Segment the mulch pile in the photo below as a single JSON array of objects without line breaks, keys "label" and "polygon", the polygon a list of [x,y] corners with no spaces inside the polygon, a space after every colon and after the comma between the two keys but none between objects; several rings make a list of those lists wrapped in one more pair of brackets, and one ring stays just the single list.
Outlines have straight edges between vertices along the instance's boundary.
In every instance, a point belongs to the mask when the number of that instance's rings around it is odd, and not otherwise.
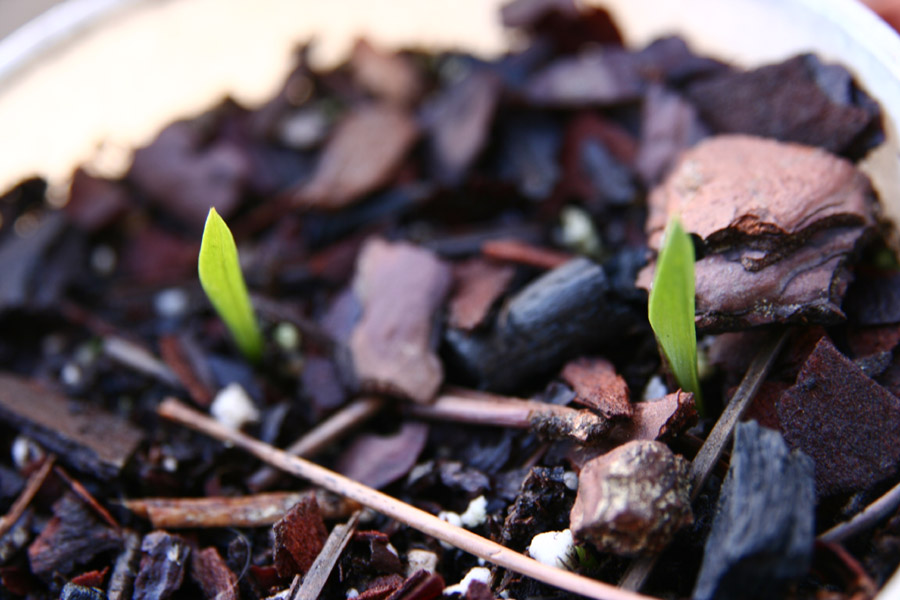
[{"label": "mulch pile", "polygon": [[[695,54],[678,38],[661,39],[640,50],[627,50],[607,12],[565,0],[516,0],[502,10],[502,21],[528,43],[490,62],[461,52],[386,52],[360,40],[345,63],[327,72],[310,67],[305,46],[278,96],[253,111],[228,101],[195,118],[172,124],[136,153],[127,177],[111,180],[79,168],[64,206],[49,202],[43,180],[26,180],[0,198],[0,521],[0,599],[333,598],[429,600],[470,574],[473,583],[453,588],[470,600],[573,597],[570,593],[493,565],[346,499],[283,475],[242,451],[160,417],[156,407],[174,397],[273,446],[285,448],[509,548],[602,581],[639,580],[642,593],[668,598],[871,598],[900,563],[900,493],[900,278],[870,182],[855,164],[882,139],[880,110],[844,69],[806,54],[747,72]],[[668,378],[647,319],[647,295],[663,230],[677,214],[697,249],[697,308],[705,413]],[[197,257],[204,220],[211,205],[230,223],[268,346],[259,365],[244,360],[198,285]],[[718,438],[710,433],[734,394],[750,403],[730,443],[699,461]],[[558,558],[534,537],[550,531],[565,546]],[[764,376],[758,388],[739,387],[747,373]],[[779,346],[768,369],[755,355]]]}]

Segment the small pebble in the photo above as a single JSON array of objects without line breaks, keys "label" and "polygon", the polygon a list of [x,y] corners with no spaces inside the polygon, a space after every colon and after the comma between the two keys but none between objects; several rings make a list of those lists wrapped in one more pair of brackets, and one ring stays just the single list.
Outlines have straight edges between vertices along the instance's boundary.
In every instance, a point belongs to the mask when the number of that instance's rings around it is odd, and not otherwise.
[{"label": "small pebble", "polygon": [[171,288],[160,291],[154,298],[154,307],[157,315],[163,318],[176,318],[183,317],[187,312],[189,304],[188,294],[183,289],[177,288]]},{"label": "small pebble", "polygon": [[235,430],[239,430],[247,424],[258,422],[260,417],[259,411],[243,387],[236,383],[231,383],[220,391],[216,396],[210,408],[210,412],[215,419],[224,425]]},{"label": "small pebble", "polygon": [[574,552],[575,545],[571,530],[567,529],[561,531],[544,532],[533,537],[528,549],[528,554],[540,563],[563,569],[568,569],[567,563]]},{"label": "small pebble", "polygon": [[574,206],[568,206],[560,213],[561,225],[560,236],[562,244],[573,251],[589,256],[598,256],[602,251],[602,246],[600,238],[588,213],[582,209]]},{"label": "small pebble", "polygon": [[301,342],[301,336],[297,327],[290,323],[286,322],[279,322],[275,328],[273,334],[273,338],[278,346],[284,351],[289,352],[298,350]]},{"label": "small pebble", "polygon": [[662,377],[658,375],[654,375],[647,383],[642,394],[642,400],[647,401],[657,399],[667,395],[668,391],[667,387]]},{"label": "small pebble", "polygon": [[578,474],[572,471],[568,471],[564,473],[563,478],[564,485],[569,489],[574,491],[577,490],[578,484]]},{"label": "small pebble", "polygon": [[97,245],[90,254],[90,264],[93,271],[99,275],[108,276],[112,274],[115,269],[117,262],[117,256],[115,251],[109,245]]},{"label": "small pebble", "polygon": [[83,374],[81,369],[78,365],[68,361],[63,367],[60,372],[60,380],[67,386],[72,387],[76,387],[80,385],[83,379]]},{"label": "small pebble", "polygon": [[479,581],[488,585],[491,577],[490,569],[483,567],[474,567],[469,571],[459,583],[448,587],[443,590],[444,595],[460,594],[464,596],[467,592],[470,585],[473,581]]},{"label": "small pebble", "polygon": [[28,437],[20,435],[14,439],[11,449],[11,456],[16,467],[21,471],[44,456],[44,452],[41,447]]},{"label": "small pebble", "polygon": [[430,573],[435,573],[438,563],[438,558],[436,554],[428,550],[418,549],[412,549],[407,552],[407,564],[406,575],[409,576],[420,570],[424,570]]},{"label": "small pebble", "polygon": [[470,502],[465,512],[460,515],[460,519],[463,526],[470,529],[477,527],[485,522],[487,515],[487,499],[482,495]]}]

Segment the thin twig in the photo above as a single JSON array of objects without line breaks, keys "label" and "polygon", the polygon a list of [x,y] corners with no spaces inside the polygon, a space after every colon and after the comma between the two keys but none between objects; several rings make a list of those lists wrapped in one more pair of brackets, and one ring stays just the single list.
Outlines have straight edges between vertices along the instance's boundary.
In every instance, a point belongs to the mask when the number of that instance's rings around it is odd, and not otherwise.
[{"label": "thin twig", "polygon": [[288,600],[315,600],[320,597],[322,590],[327,582],[330,575],[341,554],[355,531],[362,511],[356,511],[345,525],[336,525],[327,539],[325,544],[307,573],[304,577],[302,585],[296,592],[288,596]]},{"label": "thin twig", "polygon": [[542,402],[466,391],[441,395],[431,404],[411,404],[406,407],[407,413],[416,417],[437,420],[446,420],[479,425],[519,428],[533,428],[554,438],[570,438],[582,443],[594,442],[610,430],[611,426],[609,421],[591,411]]},{"label": "thin twig", "polygon": [[163,383],[179,389],[182,387],[181,383],[168,366],[145,348],[135,343],[116,336],[109,336],[104,339],[103,350],[106,355],[123,365],[155,378]]},{"label": "thin twig", "polygon": [[[787,336],[787,330],[771,334],[754,358],[739,386],[700,449],[691,464],[690,473],[692,502],[697,497],[730,438],[737,423],[740,419],[774,363]],[[631,590],[640,590],[652,571],[659,557],[658,554],[638,559],[632,563],[620,581],[620,587]]]},{"label": "thin twig", "polygon": [[242,448],[262,460],[278,468],[359,503],[428,535],[495,564],[561,589],[599,600],[648,600],[649,597],[573,573],[543,564],[492,541],[442,520],[433,515],[301,458],[293,456],[238,431],[231,430],[174,398],[168,398],[161,403],[158,409],[160,415],[217,439]]},{"label": "thin twig", "polygon": [[831,542],[840,542],[872,527],[877,523],[888,516],[900,506],[900,482],[891,489],[849,520],[836,525],[818,536],[819,540]]},{"label": "thin twig", "polygon": [[325,519],[342,519],[357,508],[358,504],[321,491],[310,490],[301,492],[277,492],[238,497],[170,498],[146,498],[123,501],[123,506],[139,517],[149,519],[154,528],[161,529],[237,527],[242,528],[270,525],[282,518],[293,505],[307,497],[314,495]]},{"label": "thin twig", "polygon": [[73,478],[61,467],[57,466],[54,471],[70,488],[76,495],[108,524],[113,528],[117,530],[121,529],[120,525],[107,509],[101,505],[87,489],[78,481]]},{"label": "thin twig", "polygon": [[[345,435],[353,429],[377,414],[385,404],[385,400],[381,398],[368,397],[358,399],[339,410],[308,432],[285,449],[288,454],[309,458],[320,452]],[[280,474],[277,470],[270,467],[263,467],[248,478],[248,487],[256,493],[271,487],[277,480]]]},{"label": "thin twig", "polygon": [[7,514],[0,518],[0,539],[4,536],[21,517],[29,504],[45,481],[51,470],[55,461],[55,455],[49,455],[44,461],[40,468],[30,476],[25,487],[11,507]]}]

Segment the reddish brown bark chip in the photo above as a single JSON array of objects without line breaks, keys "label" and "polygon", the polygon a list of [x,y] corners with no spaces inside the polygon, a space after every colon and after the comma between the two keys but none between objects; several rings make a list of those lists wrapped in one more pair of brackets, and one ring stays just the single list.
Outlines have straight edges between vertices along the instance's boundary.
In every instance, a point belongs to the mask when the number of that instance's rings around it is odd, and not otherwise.
[{"label": "reddish brown bark chip", "polygon": [[417,138],[418,130],[416,123],[407,113],[391,106],[374,104],[352,110],[338,125],[325,149],[311,181],[293,195],[298,206],[331,210],[336,210],[351,204],[388,182]]},{"label": "reddish brown bark chip", "polygon": [[706,122],[719,132],[746,133],[822,147],[836,153],[843,153],[859,143],[858,139],[878,113],[877,108],[870,108],[865,101],[861,101],[849,74],[842,67],[823,65],[812,55],[795,57],[778,64],[764,66],[753,71],[724,73],[698,82],[688,88],[689,95]]},{"label": "reddish brown bark chip", "polygon": [[128,207],[129,199],[126,189],[119,183],[90,175],[83,168],[78,168],[73,175],[69,195],[69,199],[64,208],[65,212],[76,225],[87,232],[94,232],[107,226],[124,213]]},{"label": "reddish brown bark chip", "polygon": [[114,478],[124,466],[144,437],[141,431],[126,421],[93,406],[73,401],[11,375],[0,375],[0,417],[5,422],[22,430],[76,469],[104,479]]},{"label": "reddish brown bark chip", "polygon": [[700,121],[695,108],[681,96],[660,85],[652,85],[648,90],[642,108],[642,122],[641,139],[635,167],[646,184],[654,185],[661,180],[675,163],[678,156],[681,152],[695,144],[708,133]]},{"label": "reddish brown bark chip", "polygon": [[419,570],[408,577],[397,590],[392,593],[387,600],[433,600],[442,596],[445,585],[444,579],[438,574],[423,570]]},{"label": "reddish brown bark chip", "polygon": [[303,574],[307,572],[324,546],[328,534],[314,495],[301,500],[280,520],[273,526],[275,535],[274,552],[274,563],[280,577],[285,578]]},{"label": "reddish brown bark chip", "polygon": [[83,573],[71,579],[70,582],[75,585],[87,587],[102,588],[107,575],[111,567],[107,566],[100,570],[95,570]]},{"label": "reddish brown bark chip", "polygon": [[466,593],[465,600],[495,600],[495,597],[491,591],[490,586],[480,581],[475,580],[470,583]]},{"label": "reddish brown bark chip", "polygon": [[607,360],[600,358],[582,358],[566,364],[561,374],[561,378],[571,386],[576,393],[575,402],[600,412],[607,419],[630,417],[634,414],[630,400],[630,393],[624,379],[616,373],[614,366]]},{"label": "reddish brown bark chip", "polygon": [[230,142],[221,141],[206,145],[198,128],[188,122],[179,122],[166,127],[151,144],[136,151],[129,176],[148,197],[168,213],[199,231],[204,225],[210,206],[214,206],[225,219],[238,207],[242,191],[250,171],[249,160],[243,151]]},{"label": "reddish brown bark chip", "polygon": [[211,404],[214,394],[213,390],[206,385],[195,371],[179,336],[172,334],[160,336],[159,345],[161,358],[172,371],[191,396],[192,400],[200,406],[207,407]]},{"label": "reddish brown bark chip", "polygon": [[227,566],[215,547],[208,547],[202,550],[193,552],[191,563],[191,578],[202,588],[204,597],[211,600],[235,600],[239,597],[237,577]]},{"label": "reddish brown bark chip", "polygon": [[425,126],[428,131],[429,151],[436,177],[441,183],[455,184],[460,180],[481,152],[489,135],[491,123],[502,89],[500,78],[492,72],[476,70],[441,93],[423,108]]},{"label": "reddish brown bark chip", "polygon": [[142,556],[139,570],[134,586],[134,600],[164,600],[170,597],[181,587],[191,550],[184,539],[179,536],[170,534],[164,531],[154,531],[144,537],[141,546]]},{"label": "reddish brown bark chip", "polygon": [[841,354],[827,338],[822,338],[800,371],[796,384],[783,393],[777,404],[778,416],[785,439],[792,448],[800,449],[815,461],[816,490],[820,497],[863,489],[894,475],[900,463],[900,400],[868,377],[851,361]]},{"label": "reddish brown bark chip", "polygon": [[471,331],[483,323],[491,307],[506,290],[515,273],[515,269],[511,266],[498,264],[477,258],[473,258],[454,266],[454,291],[449,303],[449,325],[462,330]]},{"label": "reddish brown bark chip", "polygon": [[571,254],[534,245],[514,239],[503,239],[485,242],[482,246],[482,252],[486,257],[500,261],[506,261],[531,266],[542,269],[554,269],[573,259]]},{"label": "reddish brown bark chip", "polygon": [[528,98],[536,104],[541,105],[573,107],[617,104],[638,99],[643,87],[637,63],[633,56],[621,51],[591,48],[576,55],[557,59],[547,67],[533,75],[526,85],[525,92]]},{"label": "reddish brown bark chip", "polygon": [[452,277],[450,268],[429,251],[408,243],[390,243],[376,238],[365,245],[358,262],[354,290],[363,307],[362,314],[351,335],[349,345],[358,382],[363,389],[392,394],[425,404],[433,399],[443,379],[443,367],[434,349],[435,315],[449,290]]},{"label": "reddish brown bark chip", "polygon": [[374,488],[380,489],[404,477],[415,464],[426,443],[429,429],[426,424],[415,422],[403,423],[398,432],[391,436],[381,436],[370,434],[360,435],[339,459],[337,470],[349,478]]},{"label": "reddish brown bark chip", "polygon": [[665,444],[653,441],[633,441],[588,462],[579,475],[578,494],[570,515],[571,530],[576,538],[589,541],[601,551],[625,555],[657,552],[663,549],[682,526],[689,525],[693,520],[690,504],[690,487],[687,461],[673,454]]},{"label": "reddish brown bark chip", "polygon": [[422,83],[420,75],[412,62],[402,55],[383,51],[376,48],[365,39],[360,39],[356,43],[350,55],[349,62],[355,78],[363,87],[376,96],[393,103],[403,106],[411,104],[422,94]]},{"label": "reddish brown bark chip", "polygon": [[651,247],[657,250],[664,229],[671,215],[679,215],[685,230],[700,237],[711,251],[724,250],[738,244],[761,251],[761,256],[748,255],[741,258],[750,267],[760,268],[785,252],[783,237],[791,236],[801,243],[814,231],[838,225],[860,226],[873,224],[874,203],[867,178],[848,161],[816,148],[741,135],[722,135],[706,139],[684,154],[673,172],[651,195],[646,229]]}]

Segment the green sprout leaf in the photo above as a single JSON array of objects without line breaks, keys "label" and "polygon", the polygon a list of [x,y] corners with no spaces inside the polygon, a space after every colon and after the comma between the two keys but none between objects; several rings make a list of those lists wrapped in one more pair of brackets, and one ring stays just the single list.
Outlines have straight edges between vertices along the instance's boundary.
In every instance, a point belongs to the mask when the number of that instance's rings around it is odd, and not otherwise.
[{"label": "green sprout leaf", "polygon": [[703,414],[697,366],[697,344],[695,322],[695,299],[694,248],[690,237],[681,226],[677,218],[672,218],[667,227],[657,262],[656,270],[649,297],[648,314],[649,320],[665,359],[678,384],[682,389],[693,393],[698,410]]},{"label": "green sprout leaf", "polygon": [[258,362],[262,356],[263,340],[256,318],[251,305],[245,282],[240,269],[237,249],[231,232],[226,224],[214,208],[210,208],[204,229],[198,261],[198,273],[203,289],[216,311],[225,323],[242,353],[252,362]]}]

